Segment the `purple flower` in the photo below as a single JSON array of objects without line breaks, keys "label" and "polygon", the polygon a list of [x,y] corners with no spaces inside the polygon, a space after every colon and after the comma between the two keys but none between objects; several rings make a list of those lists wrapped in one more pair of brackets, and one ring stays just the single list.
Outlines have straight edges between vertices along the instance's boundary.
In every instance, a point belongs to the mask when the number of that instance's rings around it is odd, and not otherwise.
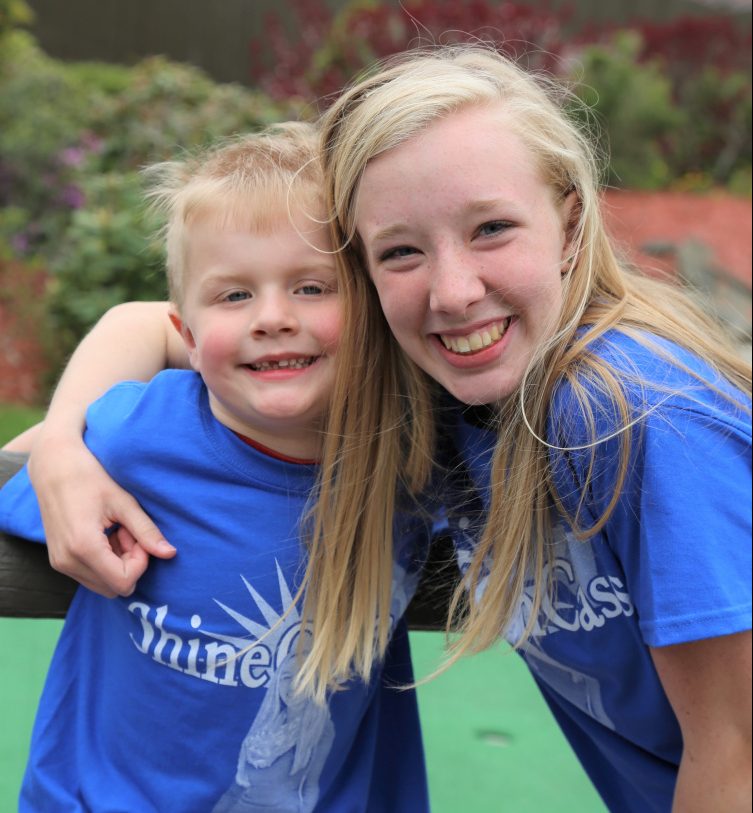
[{"label": "purple flower", "polygon": [[61,191],[58,199],[61,204],[67,206],[72,209],[79,209],[85,204],[85,196],[82,190],[77,186],[73,184],[67,184]]},{"label": "purple flower", "polygon": [[90,152],[97,153],[103,149],[104,144],[104,140],[95,134],[87,130],[81,137],[80,142],[83,148],[84,148]]},{"label": "purple flower", "polygon": [[81,147],[74,147],[76,146],[63,149],[59,154],[59,160],[62,165],[69,167],[79,167],[84,162],[86,155],[85,150]]},{"label": "purple flower", "polygon": [[24,232],[19,232],[21,233],[14,234],[11,239],[11,246],[16,253],[23,256],[28,251],[29,245],[29,240],[28,235]]}]

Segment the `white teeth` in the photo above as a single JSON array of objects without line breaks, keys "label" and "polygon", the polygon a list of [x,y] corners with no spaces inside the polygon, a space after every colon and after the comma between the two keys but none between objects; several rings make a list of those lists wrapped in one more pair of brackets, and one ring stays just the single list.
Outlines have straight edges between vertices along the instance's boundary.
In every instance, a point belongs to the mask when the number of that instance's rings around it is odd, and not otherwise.
[{"label": "white teeth", "polygon": [[474,332],[465,336],[451,336],[439,333],[439,337],[446,349],[459,354],[467,354],[478,351],[499,341],[504,335],[509,325],[511,318],[506,319],[493,325],[489,328],[479,332]]},{"label": "white teeth", "polygon": [[254,364],[250,364],[251,369],[255,371],[265,371],[281,369],[303,369],[313,364],[316,359],[315,357],[304,357],[296,359],[282,359],[278,361],[261,362]]}]

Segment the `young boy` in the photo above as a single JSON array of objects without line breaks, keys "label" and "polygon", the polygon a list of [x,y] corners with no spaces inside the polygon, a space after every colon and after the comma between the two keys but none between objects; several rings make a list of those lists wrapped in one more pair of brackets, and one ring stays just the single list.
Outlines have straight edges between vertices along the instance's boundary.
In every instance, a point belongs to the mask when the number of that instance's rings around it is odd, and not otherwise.
[{"label": "young boy", "polygon": [[[71,605],[40,701],[20,803],[20,811],[127,811],[131,813],[228,813],[232,811],[417,813],[428,808],[415,695],[390,688],[412,680],[405,629],[397,629],[386,662],[367,684],[354,680],[322,705],[293,689],[299,653],[306,651],[310,635],[293,600],[307,564],[301,527],[315,483],[317,458],[331,389],[342,314],[326,227],[321,225],[320,176],[312,127],[291,124],[223,145],[192,160],[156,167],[160,182],[153,196],[167,212],[167,264],[173,305],[170,317],[185,343],[194,371],[169,370],[145,384],[130,382],[114,387],[88,411],[86,441],[108,473],[134,495],[180,552],[173,560],[154,560],[130,597],[108,599],[80,587]],[[400,620],[417,582],[415,561],[428,535],[425,520],[403,521],[394,568],[392,617]],[[43,533],[35,498],[24,470],[0,491],[0,526],[9,531],[42,541]]]}]

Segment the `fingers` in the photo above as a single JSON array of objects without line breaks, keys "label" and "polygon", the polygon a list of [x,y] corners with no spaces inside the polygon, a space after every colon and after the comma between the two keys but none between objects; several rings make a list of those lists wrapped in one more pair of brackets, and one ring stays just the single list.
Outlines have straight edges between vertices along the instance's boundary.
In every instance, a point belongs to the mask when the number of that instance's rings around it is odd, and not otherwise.
[{"label": "fingers", "polygon": [[[40,451],[35,447],[30,463],[29,471],[38,499],[52,566],[95,592],[109,597],[130,595],[149,564],[149,557],[171,558],[176,552],[135,499],[114,483],[78,437],[52,444],[54,453]],[[106,535],[103,531],[114,526],[120,528]]]},{"label": "fingers", "polygon": [[159,558],[168,559],[174,557],[177,551],[175,547],[166,540],[159,529],[143,511],[133,499],[128,508],[120,511],[122,518],[120,520],[121,530],[125,530],[131,540],[148,554]]},{"label": "fingers", "polygon": [[[176,549],[166,541],[159,530],[135,503],[124,511],[108,511],[109,520],[94,532],[87,534],[78,529],[76,538],[65,541],[58,538],[55,545],[48,545],[50,560],[53,568],[69,576],[93,591],[110,598],[117,596],[127,597],[132,594],[139,579],[149,566],[150,554],[162,558],[172,558],[176,553]],[[113,517],[120,516],[117,529],[107,536],[101,529],[103,525],[112,525]],[[137,529],[134,533],[125,523],[134,522]]]}]

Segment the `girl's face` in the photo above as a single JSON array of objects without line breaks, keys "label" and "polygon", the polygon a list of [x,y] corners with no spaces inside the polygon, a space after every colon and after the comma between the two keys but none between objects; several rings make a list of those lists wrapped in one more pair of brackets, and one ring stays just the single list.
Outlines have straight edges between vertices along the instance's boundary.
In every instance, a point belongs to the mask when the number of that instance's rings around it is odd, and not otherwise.
[{"label": "girl's face", "polygon": [[536,348],[554,331],[562,305],[562,274],[568,269],[566,227],[573,196],[558,203],[525,143],[505,124],[504,107],[468,107],[433,123],[423,132],[369,162],[359,188],[356,222],[370,273],[394,336],[411,359],[461,401],[469,404],[496,403],[508,397],[517,387]]}]

